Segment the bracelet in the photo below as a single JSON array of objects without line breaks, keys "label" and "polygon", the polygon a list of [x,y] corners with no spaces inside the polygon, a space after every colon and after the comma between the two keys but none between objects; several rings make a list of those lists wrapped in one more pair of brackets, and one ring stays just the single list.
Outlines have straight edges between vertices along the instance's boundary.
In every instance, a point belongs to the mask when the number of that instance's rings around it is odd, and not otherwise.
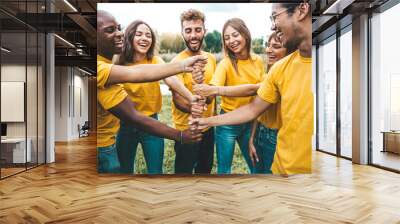
[{"label": "bracelet", "polygon": [[183,144],[183,133],[184,132],[180,131],[180,144]]}]

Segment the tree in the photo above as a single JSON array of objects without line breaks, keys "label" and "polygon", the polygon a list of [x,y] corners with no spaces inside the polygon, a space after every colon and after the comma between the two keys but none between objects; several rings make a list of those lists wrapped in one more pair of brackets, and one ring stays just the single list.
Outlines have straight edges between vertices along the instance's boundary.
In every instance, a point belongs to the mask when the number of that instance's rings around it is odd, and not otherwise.
[{"label": "tree", "polygon": [[163,33],[160,37],[160,54],[169,53],[177,53],[185,49],[185,44],[180,34],[172,33]]},{"label": "tree", "polygon": [[264,52],[264,44],[263,44],[264,42],[263,38],[256,38],[252,40],[252,49],[255,54],[263,54]]},{"label": "tree", "polygon": [[214,30],[214,31],[207,34],[204,39],[205,43],[204,50],[207,51],[214,53],[218,53],[221,52],[222,46],[221,39],[221,35],[218,31]]}]

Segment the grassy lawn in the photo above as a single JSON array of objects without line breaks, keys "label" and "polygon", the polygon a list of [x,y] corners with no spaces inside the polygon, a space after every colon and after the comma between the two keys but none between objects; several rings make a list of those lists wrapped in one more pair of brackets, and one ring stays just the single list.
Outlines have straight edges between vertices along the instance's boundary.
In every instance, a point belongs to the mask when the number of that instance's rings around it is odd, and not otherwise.
[{"label": "grassy lawn", "polygon": [[[174,146],[174,141],[165,139],[165,146],[164,157],[163,170],[165,174],[174,174],[174,164],[175,154],[173,146]],[[236,143],[234,157],[232,167],[232,174],[247,174],[248,170],[247,165],[242,156],[237,144]],[[171,111],[171,96],[167,96],[163,95],[163,101],[162,110],[159,116],[160,121],[173,127]],[[135,164],[135,173],[139,174],[143,174],[147,173],[146,170],[146,166],[142,150],[139,143]],[[212,171],[214,175],[216,172],[216,155],[214,152],[214,163]]]}]

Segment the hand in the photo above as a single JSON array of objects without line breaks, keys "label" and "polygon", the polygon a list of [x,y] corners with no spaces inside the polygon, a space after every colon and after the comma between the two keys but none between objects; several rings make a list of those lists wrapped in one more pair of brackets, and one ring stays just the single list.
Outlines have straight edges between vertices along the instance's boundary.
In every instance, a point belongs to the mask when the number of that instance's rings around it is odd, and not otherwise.
[{"label": "hand", "polygon": [[202,96],[198,95],[192,95],[190,100],[190,104],[194,104],[201,101],[203,98]]},{"label": "hand", "polygon": [[198,118],[196,117],[201,117],[204,111],[207,110],[207,105],[203,102],[195,102],[197,103],[192,103],[191,108],[191,113],[192,117]]},{"label": "hand", "polygon": [[253,138],[250,138],[249,143],[249,156],[253,164],[254,167],[259,161],[258,154],[257,156],[256,149],[253,142]]},{"label": "hand", "polygon": [[195,94],[200,95],[204,97],[212,96],[213,95],[217,95],[218,91],[218,87],[214,86],[212,86],[205,84],[197,84],[193,86],[193,91]]},{"label": "hand", "polygon": [[201,141],[202,137],[202,133],[198,131],[192,131],[189,129],[185,129],[187,130],[182,131],[182,141],[184,144],[193,143]]},{"label": "hand", "polygon": [[192,70],[192,78],[195,84],[200,84],[204,82],[204,69],[199,68],[195,68],[193,72]]},{"label": "hand", "polygon": [[210,127],[210,123],[209,125],[207,118],[193,118],[191,115],[189,118],[189,123],[191,131],[202,131],[207,128]]},{"label": "hand", "polygon": [[207,63],[207,57],[204,55],[197,55],[184,59],[185,60],[181,61],[182,65],[182,71],[185,72],[191,72],[195,70],[196,67],[196,70],[202,70]]}]

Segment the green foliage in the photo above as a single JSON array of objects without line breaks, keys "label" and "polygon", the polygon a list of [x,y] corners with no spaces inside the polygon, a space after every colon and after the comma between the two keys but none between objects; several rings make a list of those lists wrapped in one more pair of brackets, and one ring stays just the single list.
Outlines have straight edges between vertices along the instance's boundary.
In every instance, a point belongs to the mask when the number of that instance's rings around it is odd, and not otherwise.
[{"label": "green foliage", "polygon": [[[174,141],[166,139],[164,141],[165,145],[164,150],[164,155],[163,170],[164,174],[174,174],[174,162],[175,158],[174,145]],[[248,174],[248,168],[246,163],[242,155],[240,150],[236,143],[232,167],[232,174]],[[171,100],[172,102],[171,96],[165,96],[164,94],[163,99],[162,110],[159,116],[159,120],[164,123],[172,127],[173,127],[172,117],[171,112]],[[135,174],[147,174],[146,166],[141,146],[139,144],[136,158],[135,163]],[[216,153],[214,153],[214,163],[213,168],[211,173],[214,174],[216,173]],[[220,102],[219,96],[217,102]]]},{"label": "green foliage", "polygon": [[160,37],[160,51],[159,49],[160,54],[169,53],[178,53],[185,49],[185,44],[180,34],[174,33],[163,33]]},{"label": "green foliage", "polygon": [[214,30],[214,31],[207,34],[204,39],[205,44],[204,49],[205,51],[213,53],[217,53],[221,52],[222,46],[221,37],[221,33],[217,32],[219,31]]},{"label": "green foliage", "polygon": [[252,49],[255,54],[263,54],[264,52],[264,42],[263,38],[256,38],[252,40]]}]

